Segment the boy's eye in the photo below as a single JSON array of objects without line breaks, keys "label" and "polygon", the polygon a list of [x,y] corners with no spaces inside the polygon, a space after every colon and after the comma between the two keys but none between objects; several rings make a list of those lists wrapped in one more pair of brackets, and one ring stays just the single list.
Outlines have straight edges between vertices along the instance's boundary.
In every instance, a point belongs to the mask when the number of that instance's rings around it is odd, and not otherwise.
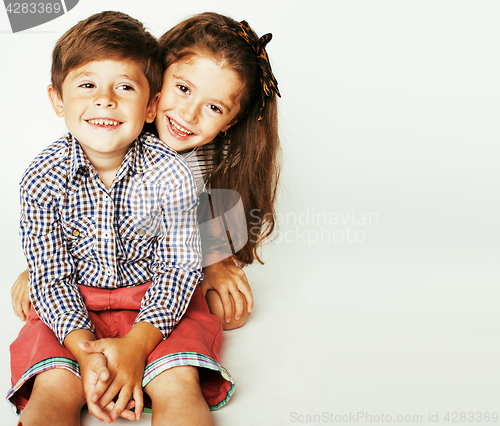
[{"label": "boy's eye", "polygon": [[130,85],[126,84],[121,84],[123,85],[119,85],[118,88],[124,90],[128,91],[133,90],[135,89]]},{"label": "boy's eye", "polygon": [[189,88],[186,86],[181,84],[177,84],[177,88],[184,93],[188,93],[189,92]]},{"label": "boy's eye", "polygon": [[79,87],[91,89],[91,88],[95,88],[95,85],[92,83],[84,83],[79,86]]}]

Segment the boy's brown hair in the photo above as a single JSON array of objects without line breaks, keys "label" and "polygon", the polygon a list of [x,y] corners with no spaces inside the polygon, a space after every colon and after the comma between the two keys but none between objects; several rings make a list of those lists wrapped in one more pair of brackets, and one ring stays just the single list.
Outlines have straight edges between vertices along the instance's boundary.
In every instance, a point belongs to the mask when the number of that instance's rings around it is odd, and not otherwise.
[{"label": "boy's brown hair", "polygon": [[162,57],[156,38],[145,29],[142,23],[126,14],[114,11],[105,11],[91,16],[75,25],[62,36],[55,45],[52,56],[51,79],[52,84],[57,93],[62,97],[62,84],[71,70],[94,61],[111,59],[122,60],[132,60],[141,66],[149,84],[150,92],[150,100],[161,90],[163,73],[162,64]]}]

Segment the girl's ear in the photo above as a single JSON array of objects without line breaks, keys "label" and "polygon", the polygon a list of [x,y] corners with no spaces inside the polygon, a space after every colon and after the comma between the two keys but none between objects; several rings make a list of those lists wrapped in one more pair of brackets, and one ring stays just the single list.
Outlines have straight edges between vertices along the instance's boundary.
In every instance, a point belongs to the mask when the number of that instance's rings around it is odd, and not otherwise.
[{"label": "girl's ear", "polygon": [[55,112],[58,117],[64,117],[64,106],[63,101],[61,97],[57,92],[51,83],[48,87],[48,93],[49,99],[53,108]]},{"label": "girl's ear", "polygon": [[148,123],[152,123],[155,119],[156,117],[157,107],[161,94],[160,92],[156,94],[156,95],[149,103],[146,115],[146,120],[144,120]]},{"label": "girl's ear", "polygon": [[226,131],[231,127],[239,121],[236,119],[235,119],[229,123],[223,128],[219,131],[223,132]]}]

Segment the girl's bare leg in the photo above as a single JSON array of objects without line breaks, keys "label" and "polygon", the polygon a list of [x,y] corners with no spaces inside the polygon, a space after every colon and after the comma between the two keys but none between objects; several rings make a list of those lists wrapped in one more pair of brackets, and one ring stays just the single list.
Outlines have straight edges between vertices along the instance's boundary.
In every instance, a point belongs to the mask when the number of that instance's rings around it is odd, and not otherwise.
[{"label": "girl's bare leg", "polygon": [[152,380],[145,388],[152,401],[152,426],[213,426],[214,424],[209,408],[202,394],[200,386],[198,371],[197,367],[189,366],[182,366],[172,368],[163,372]]},{"label": "girl's bare leg", "polygon": [[30,399],[27,404],[20,417],[20,421],[23,426],[79,426],[81,410],[85,402],[82,383],[80,379],[72,373],[66,370],[55,368],[39,374],[36,378]]}]

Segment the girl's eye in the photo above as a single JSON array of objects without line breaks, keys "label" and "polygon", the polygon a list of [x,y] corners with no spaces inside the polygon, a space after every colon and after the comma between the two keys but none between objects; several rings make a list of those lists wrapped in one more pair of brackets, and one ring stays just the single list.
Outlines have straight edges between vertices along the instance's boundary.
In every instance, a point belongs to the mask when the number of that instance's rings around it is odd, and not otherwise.
[{"label": "girl's eye", "polygon": [[118,88],[126,91],[134,90],[134,89],[131,85],[125,84],[121,84],[123,85],[119,85]]},{"label": "girl's eye", "polygon": [[181,84],[177,84],[177,86],[176,86],[181,92],[185,93],[189,93],[189,88],[186,86]]},{"label": "girl's eye", "polygon": [[217,113],[222,114],[222,111],[218,106],[214,105],[209,105],[209,109]]},{"label": "girl's eye", "polygon": [[79,86],[80,87],[88,89],[95,88],[95,85],[92,83],[84,83]]}]

